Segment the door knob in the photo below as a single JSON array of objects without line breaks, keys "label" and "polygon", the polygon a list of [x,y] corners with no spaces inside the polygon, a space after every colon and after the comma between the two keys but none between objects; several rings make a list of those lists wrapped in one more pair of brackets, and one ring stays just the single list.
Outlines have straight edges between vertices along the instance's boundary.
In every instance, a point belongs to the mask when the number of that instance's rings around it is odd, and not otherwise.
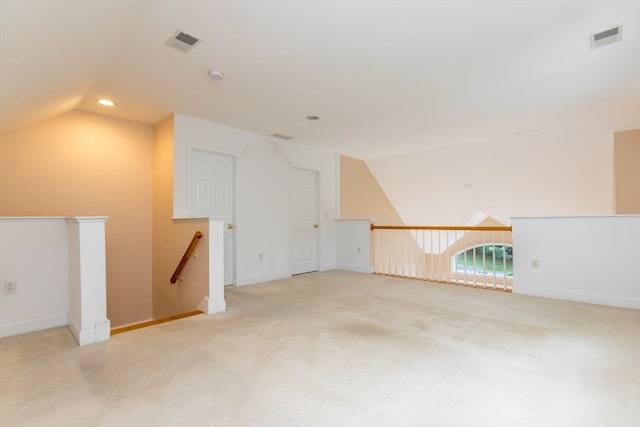
[{"label": "door knob", "polygon": [[232,224],[227,224],[227,229],[233,229],[234,227],[234,225]]},{"label": "door knob", "polygon": [[316,228],[318,228],[318,224],[314,224],[313,227],[314,228],[318,229]]}]

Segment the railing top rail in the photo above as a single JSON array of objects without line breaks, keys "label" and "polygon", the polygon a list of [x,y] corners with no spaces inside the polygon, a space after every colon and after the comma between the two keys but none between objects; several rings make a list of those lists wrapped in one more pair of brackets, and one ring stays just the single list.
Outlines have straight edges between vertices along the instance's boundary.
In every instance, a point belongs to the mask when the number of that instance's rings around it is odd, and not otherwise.
[{"label": "railing top rail", "polygon": [[202,231],[196,231],[191,241],[174,272],[170,280],[170,284],[175,284],[178,279],[179,279],[182,272],[190,257],[192,256],[195,249],[203,235]]},{"label": "railing top rail", "polygon": [[512,231],[512,226],[402,226],[380,225],[371,224],[371,230],[434,230],[457,231]]}]

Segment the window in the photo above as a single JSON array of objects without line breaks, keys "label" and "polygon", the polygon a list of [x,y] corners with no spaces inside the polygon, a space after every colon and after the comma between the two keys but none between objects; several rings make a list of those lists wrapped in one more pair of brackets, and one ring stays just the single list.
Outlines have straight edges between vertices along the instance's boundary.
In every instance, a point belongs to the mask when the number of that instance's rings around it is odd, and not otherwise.
[{"label": "window", "polygon": [[475,247],[459,253],[453,257],[453,268],[454,272],[466,272],[471,274],[496,275],[509,277],[513,277],[513,248],[509,245],[495,245],[483,245]]}]

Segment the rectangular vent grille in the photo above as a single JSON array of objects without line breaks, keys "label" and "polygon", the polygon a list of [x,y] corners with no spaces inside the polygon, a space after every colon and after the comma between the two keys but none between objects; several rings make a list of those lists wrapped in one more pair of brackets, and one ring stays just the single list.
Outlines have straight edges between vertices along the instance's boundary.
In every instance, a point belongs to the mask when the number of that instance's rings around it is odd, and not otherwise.
[{"label": "rectangular vent grille", "polygon": [[198,38],[192,35],[179,30],[178,29],[174,35],[171,38],[165,42],[166,45],[181,51],[187,53],[193,49],[201,40]]},{"label": "rectangular vent grille", "polygon": [[593,49],[601,47],[622,40],[622,26],[620,25],[604,31],[591,35],[590,38],[591,49]]},{"label": "rectangular vent grille", "polygon": [[179,32],[174,38],[177,40],[187,44],[192,47],[200,40],[188,34],[183,32]]}]

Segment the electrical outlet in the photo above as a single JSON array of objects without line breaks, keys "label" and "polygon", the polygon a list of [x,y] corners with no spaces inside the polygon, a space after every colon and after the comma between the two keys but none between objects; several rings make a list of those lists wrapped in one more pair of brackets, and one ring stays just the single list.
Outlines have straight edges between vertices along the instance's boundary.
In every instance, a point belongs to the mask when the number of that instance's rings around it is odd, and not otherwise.
[{"label": "electrical outlet", "polygon": [[357,253],[360,254],[361,254],[361,249],[359,246],[357,249]]},{"label": "electrical outlet", "polygon": [[540,263],[538,259],[532,259],[531,263],[532,267],[538,269],[536,268],[540,268]]},{"label": "electrical outlet", "polygon": [[3,292],[5,295],[14,294],[16,293],[17,287],[17,281],[13,280],[14,281],[5,281],[4,284]]},{"label": "electrical outlet", "polygon": [[260,260],[258,261],[263,261],[263,253],[259,253],[258,259]]}]

